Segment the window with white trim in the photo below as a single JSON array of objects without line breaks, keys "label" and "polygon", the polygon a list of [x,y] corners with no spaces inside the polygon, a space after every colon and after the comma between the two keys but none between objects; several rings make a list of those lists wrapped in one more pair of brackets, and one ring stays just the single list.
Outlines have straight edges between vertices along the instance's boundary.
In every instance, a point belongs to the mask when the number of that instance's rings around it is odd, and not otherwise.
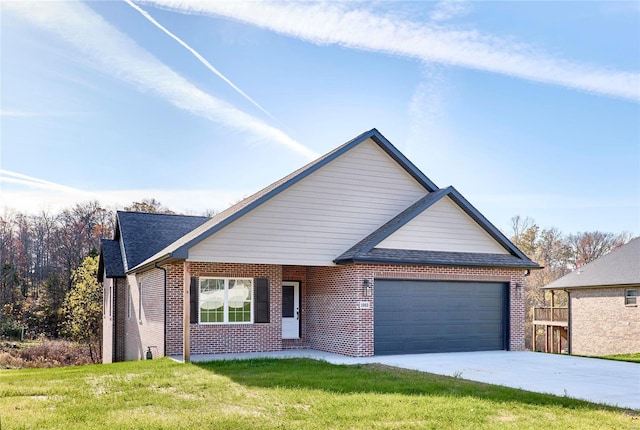
[{"label": "window with white trim", "polygon": [[249,278],[227,278],[201,277],[199,280],[199,322],[204,324],[213,323],[226,323],[230,324],[239,323],[253,323],[253,279]]},{"label": "window with white trim", "polygon": [[625,305],[628,306],[637,306],[638,289],[626,289],[625,292]]}]

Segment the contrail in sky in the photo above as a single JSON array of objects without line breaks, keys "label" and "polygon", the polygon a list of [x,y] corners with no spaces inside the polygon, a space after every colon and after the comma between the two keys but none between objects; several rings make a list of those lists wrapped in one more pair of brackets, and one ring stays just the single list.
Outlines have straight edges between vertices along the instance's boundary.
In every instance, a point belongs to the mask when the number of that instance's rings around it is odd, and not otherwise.
[{"label": "contrail in sky", "polygon": [[181,45],[195,56],[201,63],[225,82],[251,103],[272,119],[279,122],[276,118],[272,115],[258,103],[232,82],[212,65],[194,49],[159,23],[147,12],[138,6],[130,0],[123,0],[141,14],[149,21]]},{"label": "contrail in sky", "polygon": [[283,131],[250,114],[244,112],[227,102],[203,91],[153,56],[124,34],[112,26],[85,4],[77,2],[42,2],[36,9],[26,2],[4,2],[2,8],[18,14],[23,18],[41,28],[57,35],[83,55],[83,59],[101,72],[112,76],[131,84],[144,91],[150,91],[180,109],[235,130],[241,131],[247,136],[246,140],[269,141],[280,145],[301,155],[310,160],[319,157],[316,152],[293,139]]},{"label": "contrail in sky", "polygon": [[25,185],[36,188],[41,188],[60,191],[87,194],[93,194],[82,190],[33,177],[19,173],[10,171],[4,169],[0,169],[0,182],[15,183]]},{"label": "contrail in sky", "polygon": [[583,64],[542,52],[537,47],[515,42],[468,28],[458,30],[436,25],[404,20],[372,10],[367,2],[261,2],[178,0],[139,0],[145,3],[181,13],[223,17],[245,23],[318,45],[336,45],[346,48],[393,55],[495,73],[605,95],[636,101],[640,100],[640,74],[634,71],[623,71],[597,65]]}]

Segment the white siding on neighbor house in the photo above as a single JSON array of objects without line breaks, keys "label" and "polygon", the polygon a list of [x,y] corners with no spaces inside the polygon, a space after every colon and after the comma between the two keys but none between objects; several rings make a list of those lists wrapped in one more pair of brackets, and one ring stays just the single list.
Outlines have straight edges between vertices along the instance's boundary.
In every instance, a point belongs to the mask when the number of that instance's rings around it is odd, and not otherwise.
[{"label": "white siding on neighbor house", "polygon": [[376,248],[463,252],[488,253],[509,254],[506,250],[500,245],[483,229],[448,197],[444,197],[403,226],[376,246]]},{"label": "white siding on neighbor house", "polygon": [[366,140],[273,198],[193,247],[189,251],[189,261],[253,263],[300,265],[332,265],[335,258],[413,203],[429,192],[371,140]]}]

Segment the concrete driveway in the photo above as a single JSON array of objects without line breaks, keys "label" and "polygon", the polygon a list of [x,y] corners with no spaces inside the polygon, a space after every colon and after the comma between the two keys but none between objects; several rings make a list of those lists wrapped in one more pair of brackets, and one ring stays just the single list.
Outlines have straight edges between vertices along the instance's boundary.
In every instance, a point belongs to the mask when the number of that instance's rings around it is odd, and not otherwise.
[{"label": "concrete driveway", "polygon": [[302,357],[323,360],[331,363],[348,365],[374,363],[450,376],[497,385],[501,385],[536,392],[558,395],[626,408],[640,410],[640,364],[571,356],[528,352],[512,352],[504,351],[449,353],[381,356],[355,358],[313,350],[289,350],[265,353],[202,355],[192,356],[192,361],[208,361],[222,359],[255,358],[261,357],[288,358]]}]

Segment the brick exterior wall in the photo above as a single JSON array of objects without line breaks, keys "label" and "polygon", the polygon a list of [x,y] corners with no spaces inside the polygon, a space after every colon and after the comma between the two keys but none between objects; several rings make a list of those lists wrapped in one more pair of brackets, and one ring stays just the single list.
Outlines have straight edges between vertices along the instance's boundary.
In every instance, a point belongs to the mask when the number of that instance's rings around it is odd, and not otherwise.
[{"label": "brick exterior wall", "polygon": [[[154,359],[164,355],[164,287],[163,271],[157,269],[153,269],[137,276],[129,276],[125,278],[105,278],[103,282],[103,297],[104,301],[103,318],[103,363],[110,363],[114,361],[136,360],[145,358],[147,349],[150,345]],[[143,288],[142,301],[139,300],[139,290],[141,284]],[[132,310],[129,316],[129,304]]]},{"label": "brick exterior wall", "polygon": [[[189,262],[190,276],[195,277],[207,276],[228,277],[269,278],[270,306],[270,323],[240,324],[190,324],[190,354],[208,354],[234,352],[274,351],[282,349],[281,326],[281,302],[282,266],[276,265]],[[167,355],[182,355],[183,348],[183,264],[178,264],[168,265],[167,302]]]},{"label": "brick exterior wall", "polygon": [[363,266],[348,265],[333,267],[309,267],[307,275],[307,301],[308,305],[307,314],[307,323],[308,343],[310,348],[352,356],[362,356],[373,355],[373,302],[370,309],[359,309],[358,304],[359,300],[365,300],[361,293],[363,274]]},{"label": "brick exterior wall", "polygon": [[[570,333],[571,353],[581,355],[608,355],[640,352],[640,306],[625,306],[624,298],[625,288],[591,288],[591,289],[570,290]],[[633,288],[640,289],[639,285]]]},{"label": "brick exterior wall", "polygon": [[166,355],[177,355],[182,354],[183,324],[183,267],[181,263],[179,264],[172,264],[163,266],[167,271],[166,301],[167,305],[166,312]]},{"label": "brick exterior wall", "polygon": [[127,281],[123,278],[114,279],[115,286],[114,291],[114,313],[113,317],[114,321],[113,339],[114,351],[113,360],[117,362],[125,360],[125,326],[127,295]]},{"label": "brick exterior wall", "polygon": [[[407,279],[502,282],[510,284],[510,323],[509,350],[524,350],[524,300],[522,288],[515,287],[524,283],[524,269],[508,269],[359,264],[327,267],[312,267],[246,264],[189,262],[188,266],[189,276],[268,278],[270,287],[270,322],[259,324],[190,324],[190,354],[269,351],[307,347],[352,356],[371,356],[374,352],[374,319],[375,279]],[[127,318],[125,280],[120,280],[116,287],[117,293],[114,299],[121,328],[116,320],[114,341],[116,360],[144,358],[147,346],[156,346],[152,350],[154,357],[164,355],[164,325],[166,324],[166,355],[181,355],[183,344],[183,326],[184,262],[167,264],[167,299],[166,322],[164,320],[163,272],[155,268],[136,277],[129,276],[132,305],[132,318]],[[301,339],[282,339],[281,310],[282,291],[281,286],[283,280],[300,281],[301,313]],[[363,280],[368,279],[374,291],[371,297],[364,297]],[[138,305],[139,283],[143,286],[142,313]],[[368,302],[369,308],[360,308],[360,302]]]},{"label": "brick exterior wall", "polygon": [[[509,350],[524,350],[524,324],[525,318],[524,297],[522,288],[525,271],[520,269],[471,268],[450,267],[358,264],[335,267],[309,267],[307,272],[308,296],[307,322],[308,344],[311,348],[353,356],[371,356],[374,352],[374,330],[373,312],[375,296],[375,278],[406,279],[503,282],[509,284],[509,325]],[[363,279],[368,279],[373,289],[373,297],[363,297]],[[370,302],[369,309],[359,309],[360,301]]]},{"label": "brick exterior wall", "polygon": [[127,313],[126,305],[127,300],[125,299],[125,312],[124,316],[125,336],[124,344],[125,348],[124,359],[129,360],[144,359],[150,346],[153,358],[164,356],[164,272],[159,269],[152,269],[135,276],[128,276],[127,281],[129,285],[129,289],[131,312]]}]

